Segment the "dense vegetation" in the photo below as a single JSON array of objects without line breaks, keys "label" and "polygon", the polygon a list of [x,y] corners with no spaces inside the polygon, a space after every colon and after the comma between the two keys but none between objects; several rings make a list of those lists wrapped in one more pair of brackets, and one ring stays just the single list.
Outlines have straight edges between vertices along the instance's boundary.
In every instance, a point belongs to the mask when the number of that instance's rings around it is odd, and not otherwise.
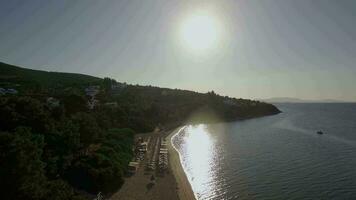
[{"label": "dense vegetation", "polygon": [[[134,132],[148,132],[158,128],[169,129],[184,123],[211,122],[236,120],[275,114],[280,111],[273,105],[251,100],[224,97],[211,92],[205,94],[182,90],[123,84],[108,78],[102,79],[84,75],[30,70],[0,63],[0,88],[14,88],[20,92],[16,94],[7,94],[0,96],[0,188],[3,198],[8,199],[82,199],[88,198],[88,193],[94,194],[98,192],[110,193],[118,189],[122,183],[127,164],[131,160]],[[99,92],[95,96],[95,106],[89,109],[88,102],[93,101],[94,96],[87,96],[84,89],[94,85],[100,87]],[[57,100],[59,104],[52,104],[48,101],[49,97]]]},{"label": "dense vegetation", "polygon": [[131,146],[133,142],[133,131],[129,129],[110,129],[99,122],[96,112],[89,113],[85,111],[70,113],[63,106],[52,110],[39,100],[28,97],[1,97],[0,102],[0,151],[0,189],[3,197],[7,199],[51,199],[55,197],[59,199],[79,199],[83,197],[73,191],[73,187],[93,193],[100,191],[105,192],[111,192],[118,188],[123,181],[122,177],[128,163],[132,157]]}]

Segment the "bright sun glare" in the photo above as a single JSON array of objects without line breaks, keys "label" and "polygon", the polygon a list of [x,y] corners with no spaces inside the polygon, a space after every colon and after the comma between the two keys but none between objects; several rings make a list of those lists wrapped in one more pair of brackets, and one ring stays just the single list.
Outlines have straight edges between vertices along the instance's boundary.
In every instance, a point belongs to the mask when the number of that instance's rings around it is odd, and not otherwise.
[{"label": "bright sun glare", "polygon": [[185,46],[191,49],[196,50],[205,50],[210,48],[217,44],[219,36],[219,25],[215,17],[207,13],[197,13],[187,18],[183,23],[181,27],[181,38]]}]

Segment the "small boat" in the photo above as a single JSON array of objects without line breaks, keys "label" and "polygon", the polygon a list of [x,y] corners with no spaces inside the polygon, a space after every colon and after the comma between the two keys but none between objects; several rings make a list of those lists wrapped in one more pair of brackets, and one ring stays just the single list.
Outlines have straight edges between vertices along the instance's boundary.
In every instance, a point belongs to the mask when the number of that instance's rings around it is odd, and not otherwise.
[{"label": "small boat", "polygon": [[322,131],[317,131],[317,134],[321,135],[324,134]]}]

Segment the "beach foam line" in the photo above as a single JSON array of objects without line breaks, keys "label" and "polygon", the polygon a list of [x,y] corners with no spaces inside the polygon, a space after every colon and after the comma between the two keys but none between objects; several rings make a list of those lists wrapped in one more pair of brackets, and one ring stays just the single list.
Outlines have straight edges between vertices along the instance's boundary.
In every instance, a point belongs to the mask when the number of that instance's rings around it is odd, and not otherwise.
[{"label": "beach foam line", "polygon": [[171,157],[170,166],[173,172],[177,182],[178,186],[178,194],[180,199],[183,200],[194,200],[198,199],[192,188],[191,182],[189,180],[188,175],[182,161],[182,157],[179,151],[175,146],[173,142],[173,139],[178,136],[180,132],[186,128],[186,126],[185,126],[178,128],[179,130],[176,129],[167,137],[170,141],[168,146],[171,151]]}]

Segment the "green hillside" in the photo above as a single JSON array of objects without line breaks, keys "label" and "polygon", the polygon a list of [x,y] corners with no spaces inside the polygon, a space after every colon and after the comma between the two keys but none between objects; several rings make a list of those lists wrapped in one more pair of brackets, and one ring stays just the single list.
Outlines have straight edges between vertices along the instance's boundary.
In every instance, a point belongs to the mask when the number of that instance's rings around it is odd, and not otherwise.
[{"label": "green hillside", "polygon": [[[128,85],[120,83],[113,79],[107,78],[103,79],[82,74],[55,72],[49,72],[38,70],[27,69],[3,63],[0,63],[0,87],[17,89],[21,96],[31,95],[31,97],[38,96],[42,97],[41,102],[44,98],[52,96],[58,98],[67,109],[67,111],[81,107],[86,107],[85,101],[90,99],[85,95],[84,88],[95,85],[100,88],[98,95],[94,98],[99,102],[95,105],[97,110],[103,110],[107,109],[104,105],[108,102],[115,103],[119,106],[110,109],[110,113],[116,113],[111,116],[112,120],[123,114],[127,117],[122,117],[120,121],[112,121],[116,126],[120,123],[121,128],[129,127],[137,131],[149,131],[158,125],[174,126],[180,123],[193,122],[228,121],[257,117],[279,113],[280,112],[275,106],[267,103],[245,99],[220,96],[212,91],[207,93],[201,93],[185,90],[163,88],[150,86]],[[72,94],[79,95],[77,98],[70,99]],[[84,102],[81,104],[77,102]]]},{"label": "green hillside", "polygon": [[28,69],[15,66],[0,62],[0,87],[12,87],[31,88],[41,88],[45,87],[50,88],[60,88],[72,86],[78,86],[98,83],[102,80],[99,78],[87,75],[73,73],[53,72],[49,72],[45,71]]}]

